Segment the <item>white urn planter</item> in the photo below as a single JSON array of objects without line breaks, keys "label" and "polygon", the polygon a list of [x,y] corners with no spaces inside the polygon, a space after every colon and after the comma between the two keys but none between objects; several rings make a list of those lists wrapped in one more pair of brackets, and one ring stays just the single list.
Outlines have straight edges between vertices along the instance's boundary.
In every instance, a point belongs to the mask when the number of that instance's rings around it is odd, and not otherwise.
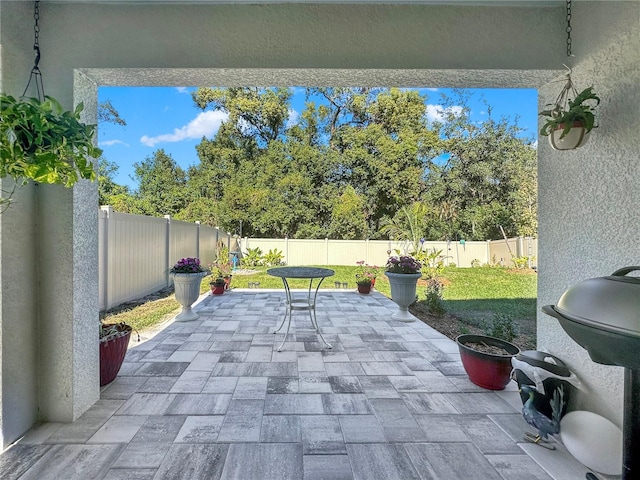
[{"label": "white urn planter", "polygon": [[554,150],[571,150],[576,149],[586,144],[590,135],[590,131],[583,127],[583,124],[579,122],[575,122],[571,129],[563,138],[561,138],[564,127],[562,123],[557,129],[552,130],[548,138],[551,146]]},{"label": "white urn planter", "polygon": [[191,321],[200,318],[198,314],[192,311],[192,305],[198,298],[200,294],[201,279],[209,273],[205,272],[200,272],[198,273],[173,273],[176,300],[182,305],[182,310],[179,315],[174,319],[177,321]]},{"label": "white urn planter", "polygon": [[399,311],[392,315],[391,319],[406,322],[412,322],[417,319],[412,314],[408,312],[408,306],[414,302],[416,297],[416,287],[418,279],[421,279],[422,273],[408,274],[394,273],[386,272],[385,274],[389,280],[391,288],[391,296],[393,301],[399,306]]}]

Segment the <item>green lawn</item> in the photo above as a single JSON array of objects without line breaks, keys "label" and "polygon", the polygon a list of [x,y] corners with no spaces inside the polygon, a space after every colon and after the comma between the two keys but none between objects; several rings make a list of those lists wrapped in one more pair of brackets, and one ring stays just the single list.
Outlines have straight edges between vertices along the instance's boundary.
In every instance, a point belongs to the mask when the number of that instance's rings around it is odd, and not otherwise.
[{"label": "green lawn", "polygon": [[[441,276],[445,284],[444,293],[445,305],[448,313],[472,324],[478,324],[497,313],[507,314],[519,320],[535,325],[536,291],[536,273],[517,271],[500,268],[483,268],[446,268]],[[103,319],[108,322],[117,321],[124,321],[140,331],[152,327],[176,314],[180,308],[173,295],[140,305],[126,311],[104,314]],[[231,288],[247,288],[249,282],[260,282],[260,288],[271,289],[283,289],[282,280],[266,273],[267,267],[257,267],[257,272],[249,275],[234,274]],[[320,289],[335,289],[334,282],[348,283],[348,290],[356,290],[355,276],[358,270],[358,266],[331,266],[336,275],[325,279]],[[376,280],[375,290],[390,297],[390,286],[386,277],[382,273]],[[290,288],[308,288],[308,280],[289,280]],[[204,277],[201,287],[201,293],[208,291],[211,277]],[[420,301],[425,298],[425,287],[419,285],[417,294]]]},{"label": "green lawn", "polygon": [[448,312],[462,318],[467,317],[471,320],[493,316],[494,313],[501,313],[525,320],[536,320],[537,275],[529,271],[482,267],[483,268],[446,269],[443,276],[446,281],[444,292],[445,305]]}]

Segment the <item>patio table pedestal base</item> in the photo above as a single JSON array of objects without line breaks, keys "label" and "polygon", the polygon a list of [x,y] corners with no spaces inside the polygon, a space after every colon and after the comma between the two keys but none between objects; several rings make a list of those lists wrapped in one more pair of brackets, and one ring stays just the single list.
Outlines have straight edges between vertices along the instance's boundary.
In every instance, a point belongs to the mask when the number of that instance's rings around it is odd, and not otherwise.
[{"label": "patio table pedestal base", "polygon": [[[324,344],[331,350],[332,345],[327,342],[320,331],[317,321],[316,306],[318,291],[324,279],[324,278],[334,275],[334,271],[329,269],[305,267],[281,267],[267,270],[269,275],[278,277],[282,279],[286,296],[286,309],[284,317],[277,329],[272,333],[276,334],[286,325],[286,329],[284,337],[277,351],[280,352],[285,344],[290,328],[293,311],[308,311],[312,325]],[[306,298],[294,299],[288,282],[288,278],[292,278],[309,279],[309,285]],[[314,280],[319,280],[314,290],[313,284]]]}]

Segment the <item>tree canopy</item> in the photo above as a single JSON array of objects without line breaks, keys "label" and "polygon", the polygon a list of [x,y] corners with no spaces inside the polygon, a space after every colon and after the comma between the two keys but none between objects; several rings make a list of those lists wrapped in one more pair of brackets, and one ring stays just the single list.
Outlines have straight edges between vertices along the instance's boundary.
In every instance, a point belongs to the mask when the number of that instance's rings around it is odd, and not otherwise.
[{"label": "tree canopy", "polygon": [[472,123],[465,96],[439,99],[443,106],[438,121],[429,120],[426,97],[415,90],[354,88],[308,88],[304,111],[294,115],[291,106],[292,90],[285,88],[200,88],[192,94],[197,107],[225,112],[225,119],[213,139],[203,138],[196,148],[200,162],[184,172],[162,148],[135,165],[135,175],[141,187],[133,194],[112,184],[113,164],[103,163],[101,199],[133,213],[164,215],[216,225],[235,233],[259,237],[378,239],[385,238],[406,239],[410,241],[448,239],[482,240],[500,237],[500,225],[510,235],[536,235],[537,225],[537,153],[529,140],[521,138],[516,119],[489,119],[480,123]]}]

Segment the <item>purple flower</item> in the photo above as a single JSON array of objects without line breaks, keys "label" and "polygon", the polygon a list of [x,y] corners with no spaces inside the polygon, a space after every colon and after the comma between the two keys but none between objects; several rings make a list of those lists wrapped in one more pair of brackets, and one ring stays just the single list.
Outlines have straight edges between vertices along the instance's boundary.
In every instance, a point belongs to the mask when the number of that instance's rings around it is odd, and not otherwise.
[{"label": "purple flower", "polygon": [[200,260],[197,258],[187,257],[189,258],[183,258],[176,262],[176,264],[170,269],[170,273],[196,273],[205,272],[206,270],[202,268],[200,264]]},{"label": "purple flower", "polygon": [[407,255],[398,257],[397,256],[389,257],[386,267],[386,271],[390,273],[411,274],[420,273],[421,268],[422,264],[412,257]]}]

